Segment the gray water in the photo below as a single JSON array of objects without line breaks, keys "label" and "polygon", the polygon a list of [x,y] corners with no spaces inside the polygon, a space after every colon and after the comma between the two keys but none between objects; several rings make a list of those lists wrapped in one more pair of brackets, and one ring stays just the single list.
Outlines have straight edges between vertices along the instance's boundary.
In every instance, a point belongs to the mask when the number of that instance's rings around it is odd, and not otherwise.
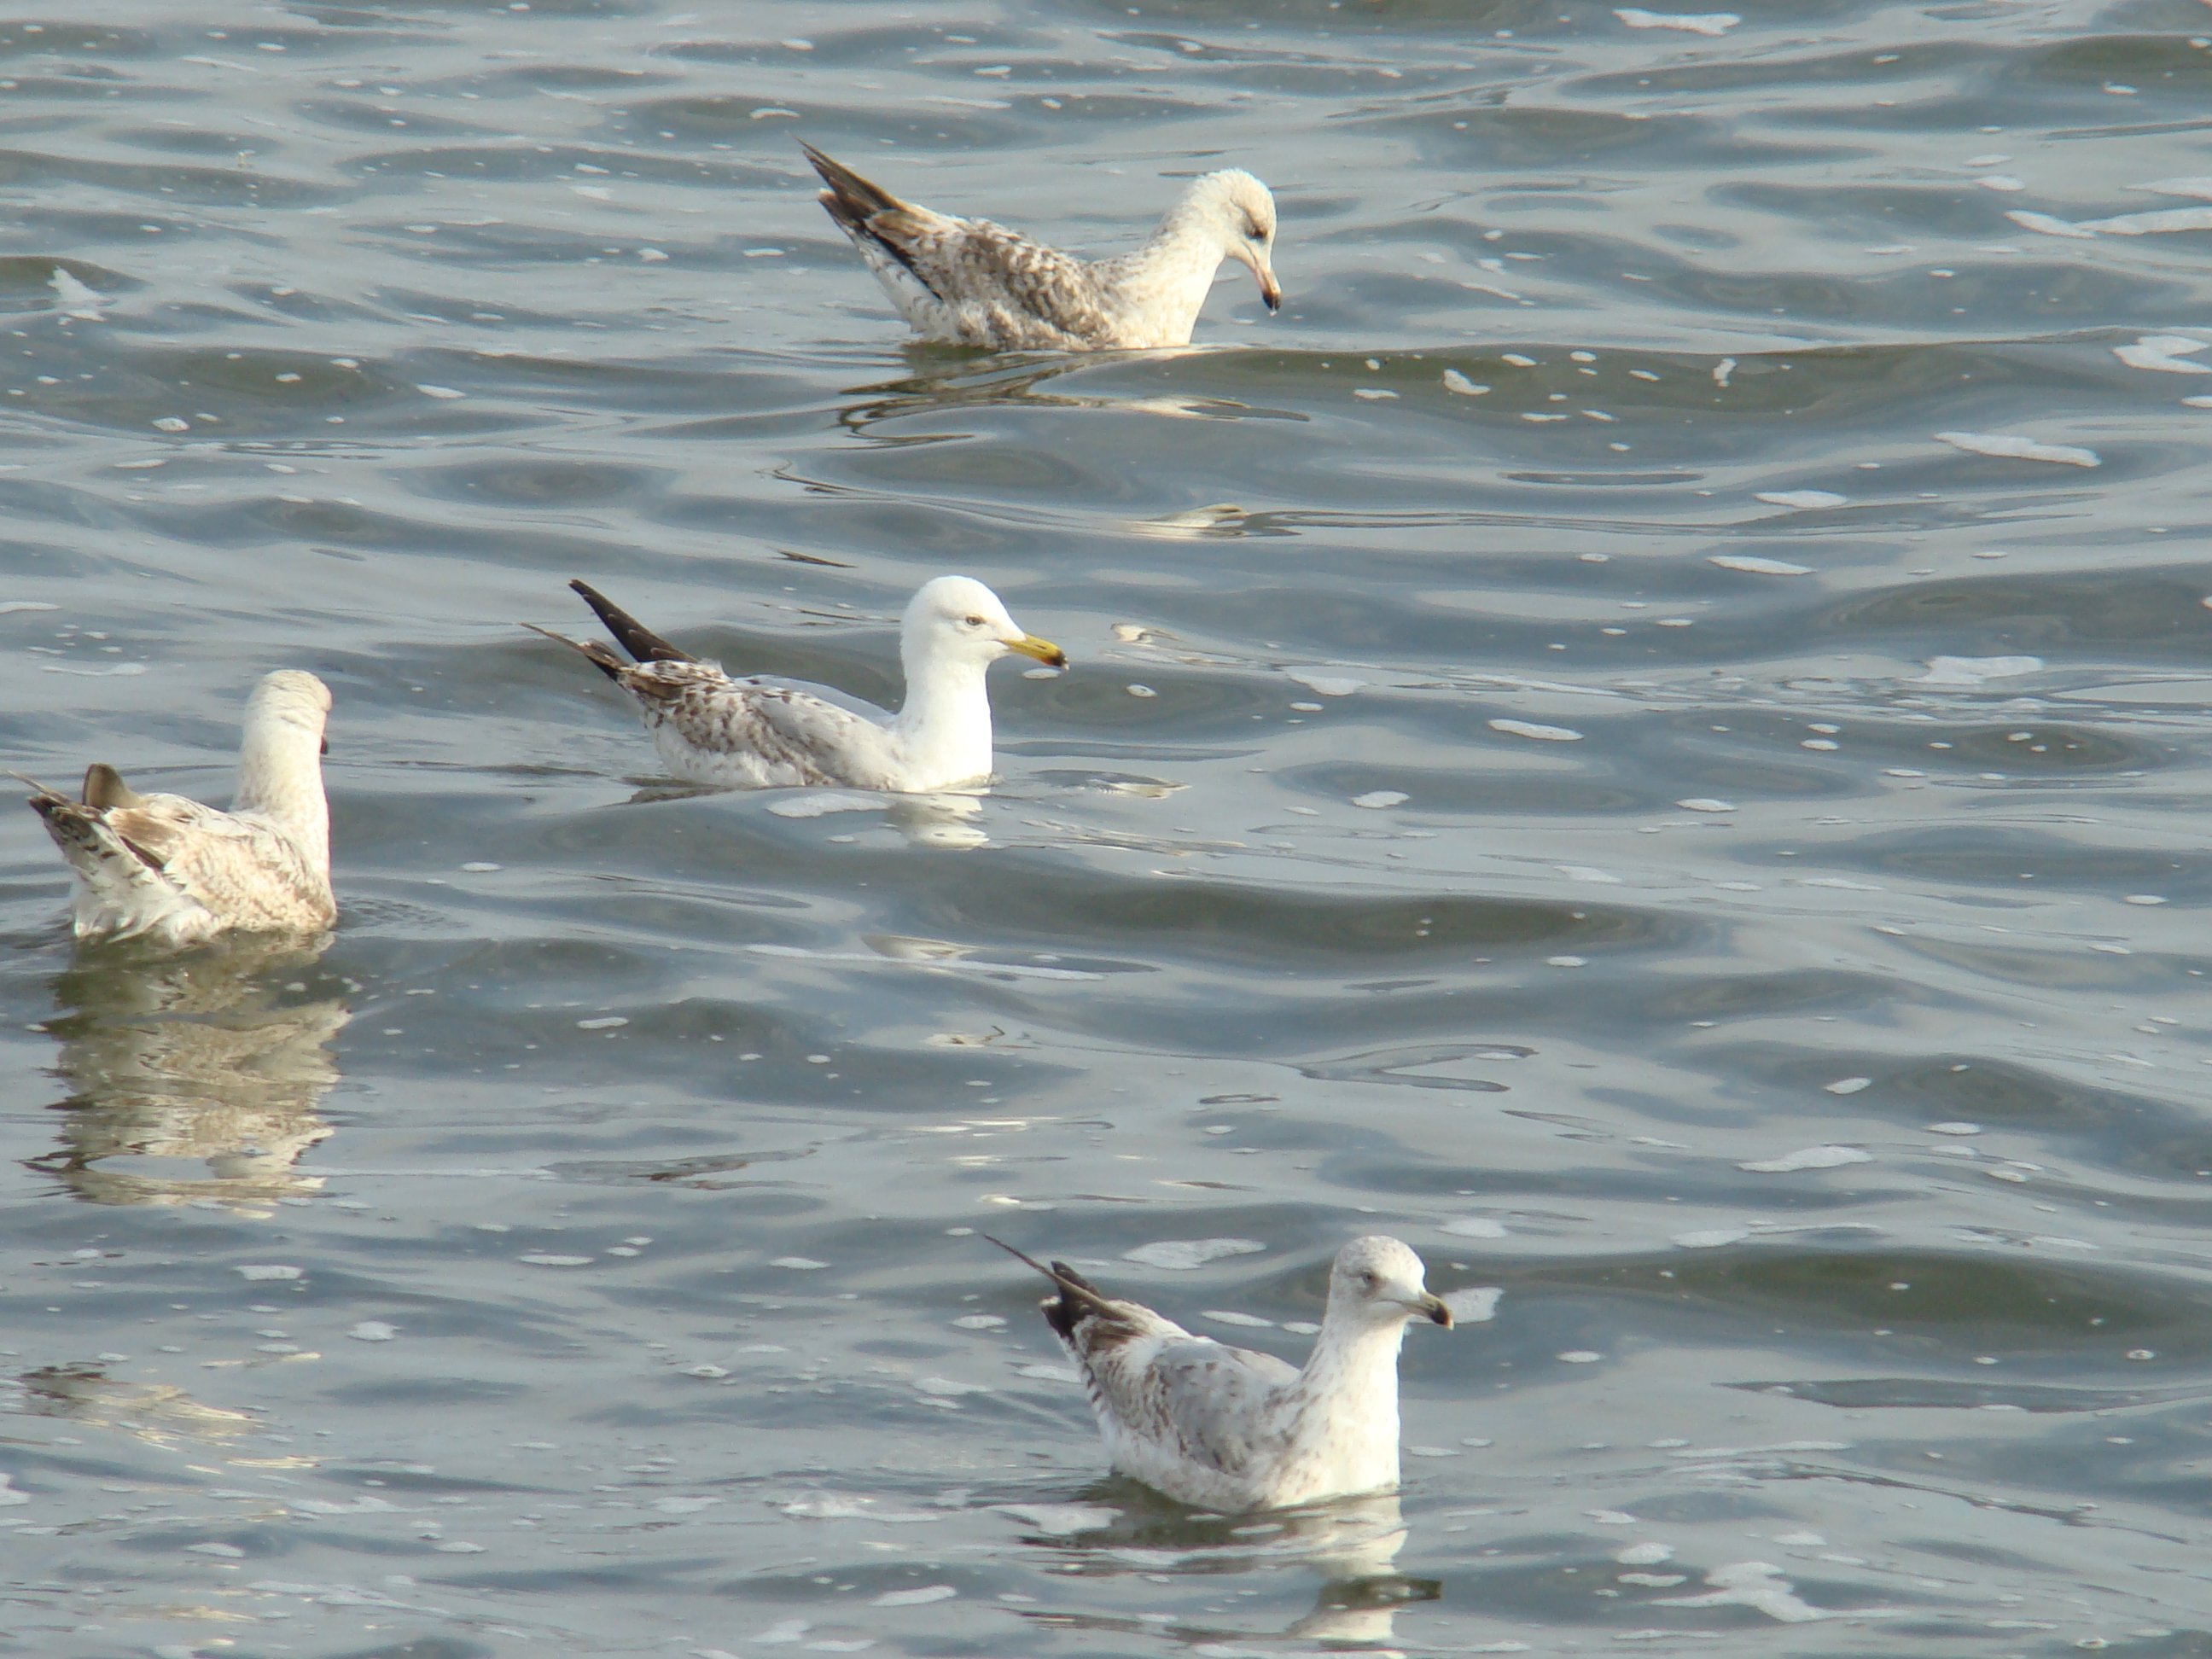
[{"label": "gray water", "polygon": [[[1387,1644],[1407,1652],[2176,1656],[2212,1650],[2205,944],[2212,396],[2212,10],[2196,2],[1775,6],[1704,35],[1577,5],[696,5],[638,0],[328,5],[114,1],[1,24],[0,731],[11,767],[59,782],[88,762],[222,799],[246,690],[279,665],[327,678],[341,930],[320,957],[72,951],[61,866],[29,812],[1,817],[0,1652],[43,1656],[1276,1655]],[[1402,1500],[1238,1526],[1107,1482],[1080,1394],[991,1233],[1071,1259],[1200,1330],[1297,1357],[1341,1241],[1385,1230],[1416,1246],[1442,1291],[1499,1290],[1495,1319],[1408,1338]],[[611,689],[519,620],[584,631],[580,575],[702,653],[895,699],[896,611],[922,579],[976,574],[1074,659],[1065,678],[995,670],[1002,779],[975,802],[673,793]],[[916,199],[1095,251],[1126,245],[1194,170],[1246,164],[1278,191],[1282,316],[1230,267],[1188,352],[1080,361],[916,350],[811,197],[795,132]]]}]

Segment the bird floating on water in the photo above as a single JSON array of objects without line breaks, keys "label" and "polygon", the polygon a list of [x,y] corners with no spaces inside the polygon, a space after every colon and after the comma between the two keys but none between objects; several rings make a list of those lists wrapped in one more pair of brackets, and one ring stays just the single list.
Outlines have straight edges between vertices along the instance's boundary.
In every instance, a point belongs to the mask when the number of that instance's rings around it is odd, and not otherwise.
[{"label": "bird floating on water", "polygon": [[137,793],[104,763],[88,767],[78,801],[38,784],[29,801],[73,871],[75,934],[81,938],[147,938],[172,947],[192,945],[230,931],[319,932],[337,917],[330,873],[328,811],[320,768],[331,694],[322,681],[304,671],[280,670],[264,676],[248,702],[232,807],[228,812],[174,793]]},{"label": "bird floating on water", "polygon": [[635,702],[663,762],[680,780],[715,787],[841,787],[903,793],[927,793],[987,779],[993,771],[993,735],[985,670],[1010,652],[1062,669],[1067,659],[1059,647],[1023,631],[988,586],[965,576],[941,576],[923,585],[907,606],[902,623],[901,653],[907,695],[897,715],[871,708],[860,714],[809,689],[757,678],[733,678],[661,639],[580,580],[570,583],[634,659],[629,663],[606,647],[527,626],[581,653]]},{"label": "bird floating on water", "polygon": [[1192,181],[1145,245],[1131,252],[1090,263],[1047,247],[989,220],[960,218],[903,202],[801,140],[801,148],[827,186],[818,198],[860,254],[902,316],[926,341],[1005,350],[1143,349],[1185,346],[1222,260],[1235,259],[1252,270],[1270,313],[1279,310],[1282,295],[1270,264],[1278,220],[1273,196],[1258,179],[1242,170],[1215,171]]},{"label": "bird floating on water", "polygon": [[1408,1246],[1392,1237],[1369,1235],[1346,1244],[1332,1265],[1326,1312],[1311,1353],[1302,1370],[1273,1356],[1199,1337],[1138,1303],[1106,1297],[1060,1261],[1044,1266],[1009,1245],[1000,1244],[1050,1280],[1056,1289],[1039,1306],[1082,1374],[1112,1468],[1188,1504],[1228,1512],[1297,1505],[1395,1486],[1400,1475],[1397,1363],[1406,1322],[1422,1317],[1448,1328],[1454,1322],[1449,1304],[1425,1289],[1423,1262]]}]

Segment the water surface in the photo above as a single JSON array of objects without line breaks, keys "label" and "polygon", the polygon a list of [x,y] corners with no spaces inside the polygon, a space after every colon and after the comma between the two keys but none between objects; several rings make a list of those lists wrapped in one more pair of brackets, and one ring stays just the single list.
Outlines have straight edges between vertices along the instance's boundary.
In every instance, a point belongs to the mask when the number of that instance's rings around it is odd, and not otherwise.
[{"label": "water surface", "polygon": [[[2205,327],[2212,13],[2194,2],[1773,7],[1705,35],[1583,6],[701,6],[623,0],[386,6],[162,1],[3,24],[0,726],[12,767],[59,781],[97,757],[143,782],[221,795],[252,678],[283,665],[327,678],[343,927],[321,954],[72,952],[58,860],[27,811],[0,841],[2,1651],[31,1655],[1289,1654],[1386,1644],[1410,1651],[2173,1655],[2212,1643],[2203,1483],[2212,1364],[2203,1000],[2212,335]],[[1403,1498],[1251,1526],[1195,1517],[1100,1475],[1096,1441],[1024,1276],[979,1231],[1069,1258],[1203,1331],[1297,1356],[1342,1240],[1388,1230],[1423,1252],[1438,1289],[1500,1289],[1495,1319],[1407,1342]],[[1003,779],[979,801],[672,793],[611,690],[519,620],[583,630],[580,574],[700,653],[892,699],[898,608],[941,570],[976,574],[1075,659],[1065,678],[994,672]],[[1196,170],[1249,165],[1281,201],[1281,317],[1231,267],[1186,354],[1008,360],[913,348],[811,195],[794,131],[915,198],[1097,251],[1125,244]]]}]

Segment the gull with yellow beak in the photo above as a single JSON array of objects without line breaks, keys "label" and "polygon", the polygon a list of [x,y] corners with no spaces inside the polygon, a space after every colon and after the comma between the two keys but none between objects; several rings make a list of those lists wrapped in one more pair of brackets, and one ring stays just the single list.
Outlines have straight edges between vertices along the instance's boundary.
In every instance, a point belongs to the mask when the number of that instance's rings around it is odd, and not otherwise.
[{"label": "gull with yellow beak", "polygon": [[595,641],[580,641],[526,624],[580,653],[629,695],[638,708],[664,763],[678,779],[714,787],[839,787],[902,793],[927,793],[988,780],[994,767],[992,723],[985,675],[990,663],[1011,653],[1062,669],[1067,659],[1059,647],[1023,631],[990,588],[967,576],[947,575],[926,582],[905,608],[900,641],[907,695],[897,715],[866,707],[859,713],[813,690],[758,678],[734,678],[661,639],[580,580],[570,582],[634,661]]},{"label": "gull with yellow beak", "polygon": [[1233,258],[1252,270],[1269,312],[1279,310],[1283,297],[1270,263],[1278,222],[1275,204],[1266,185],[1238,168],[1210,173],[1193,180],[1141,248],[1112,258],[1086,263],[988,220],[957,217],[902,201],[802,141],[801,147],[826,187],[818,198],[908,323],[927,341],[1003,350],[1067,350],[1161,348],[1185,346],[1222,261]]},{"label": "gull with yellow beak", "polygon": [[1044,1265],[993,1238],[1054,1285],[1040,1309],[1083,1378],[1113,1468],[1184,1504],[1224,1512],[1297,1506],[1396,1486],[1400,1474],[1397,1365],[1405,1326],[1413,1319],[1452,1326],[1450,1305],[1425,1289],[1420,1257],[1396,1238],[1369,1235],[1345,1244],[1331,1265],[1326,1313],[1304,1367],[1199,1336],[1136,1302],[1106,1296],[1060,1261]]}]

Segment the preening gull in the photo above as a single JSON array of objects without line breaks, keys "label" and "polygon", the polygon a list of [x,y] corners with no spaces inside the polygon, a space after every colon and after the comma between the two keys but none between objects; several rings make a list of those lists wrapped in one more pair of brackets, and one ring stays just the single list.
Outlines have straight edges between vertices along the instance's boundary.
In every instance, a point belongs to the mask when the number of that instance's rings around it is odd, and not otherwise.
[{"label": "preening gull", "polygon": [[1370,1235],[1348,1243],[1334,1258],[1322,1327],[1303,1370],[1272,1356],[1200,1338],[1135,1302],[1107,1297],[1060,1261],[1048,1267],[1001,1243],[1056,1286],[1040,1308],[1084,1377],[1112,1468],[1188,1504],[1227,1512],[1297,1505],[1395,1486],[1400,1472],[1396,1365],[1406,1322],[1422,1317],[1448,1328],[1454,1322],[1447,1304],[1425,1289],[1423,1263],[1411,1248],[1394,1238]]},{"label": "preening gull", "polygon": [[301,671],[282,670],[265,675],[248,701],[232,810],[222,811],[179,795],[133,792],[112,766],[94,763],[86,772],[80,801],[39,786],[29,803],[72,867],[76,933],[79,938],[145,936],[169,946],[188,945],[231,930],[315,932],[330,927],[337,915],[330,877],[328,812],[319,763],[331,694],[319,678]]},{"label": "preening gull", "polygon": [[1088,263],[1042,245],[989,220],[959,218],[902,201],[801,140],[806,156],[828,187],[818,197],[908,323],[927,341],[1005,350],[1136,349],[1185,346],[1220,264],[1232,258],[1252,270],[1270,313],[1279,309],[1282,295],[1270,264],[1278,218],[1272,194],[1258,179],[1242,170],[1212,172],[1193,181],[1141,248],[1114,258]]},{"label": "preening gull", "polygon": [[921,793],[986,779],[993,770],[992,723],[985,676],[990,663],[1012,652],[1061,668],[1067,661],[1059,647],[1022,631],[991,589],[969,577],[944,575],[924,584],[907,606],[902,623],[901,654],[907,692],[900,713],[857,713],[805,688],[755,678],[733,678],[657,636],[580,580],[570,583],[635,661],[628,664],[607,647],[533,629],[580,652],[625,690],[637,705],[663,761],[678,779],[716,787],[826,786]]}]

